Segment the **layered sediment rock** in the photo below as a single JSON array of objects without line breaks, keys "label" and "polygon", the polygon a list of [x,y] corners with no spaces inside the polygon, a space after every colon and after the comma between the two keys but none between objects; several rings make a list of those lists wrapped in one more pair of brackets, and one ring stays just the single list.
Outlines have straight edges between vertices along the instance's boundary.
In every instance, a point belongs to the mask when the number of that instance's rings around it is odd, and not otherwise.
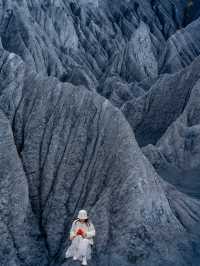
[{"label": "layered sediment rock", "polygon": [[[5,266],[46,265],[76,265],[70,260],[64,261],[64,252],[69,244],[68,235],[72,220],[77,215],[79,208],[86,208],[95,225],[97,234],[91,263],[95,266],[128,266],[132,265],[145,266],[190,266],[198,266],[200,261],[198,228],[200,212],[199,201],[188,196],[178,190],[191,194],[179,188],[178,183],[168,179],[175,187],[162,180],[157,173],[161,173],[159,166],[171,165],[180,169],[195,170],[199,167],[199,85],[198,28],[199,20],[194,21],[184,14],[193,14],[196,20],[198,13],[188,7],[188,1],[112,1],[106,0],[92,1],[39,1],[7,1],[1,0],[0,5],[0,35],[3,43],[0,49],[0,211],[0,232],[2,236],[0,247],[0,264]],[[187,50],[188,60],[183,55],[183,50]],[[177,40],[180,40],[178,50],[176,44]],[[186,25],[184,30],[176,31]],[[142,152],[138,144],[144,147]]]}]

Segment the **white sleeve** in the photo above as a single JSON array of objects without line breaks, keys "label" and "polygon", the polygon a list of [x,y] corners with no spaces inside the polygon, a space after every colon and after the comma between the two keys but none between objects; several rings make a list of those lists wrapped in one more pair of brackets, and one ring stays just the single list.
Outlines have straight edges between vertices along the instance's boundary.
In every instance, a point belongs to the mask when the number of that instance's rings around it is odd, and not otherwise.
[{"label": "white sleeve", "polygon": [[73,222],[70,230],[70,238],[76,235],[75,232],[75,222]]},{"label": "white sleeve", "polygon": [[88,232],[87,230],[87,237],[90,238],[95,236],[96,232],[93,224],[91,222],[90,225]]}]

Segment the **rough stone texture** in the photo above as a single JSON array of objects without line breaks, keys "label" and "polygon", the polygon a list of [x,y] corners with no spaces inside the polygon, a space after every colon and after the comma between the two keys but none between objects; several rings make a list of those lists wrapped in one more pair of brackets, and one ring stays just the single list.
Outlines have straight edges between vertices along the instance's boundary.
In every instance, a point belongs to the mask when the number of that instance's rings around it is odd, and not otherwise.
[{"label": "rough stone texture", "polygon": [[27,178],[24,173],[22,163],[17,152],[13,137],[12,129],[9,122],[1,110],[0,115],[0,182],[0,191],[1,195],[0,204],[0,230],[1,234],[0,253],[0,261],[1,265],[17,266],[20,265],[48,265],[47,254],[44,238],[39,229],[39,224],[37,219],[33,213],[30,204],[29,191],[29,187],[27,182]]},{"label": "rough stone texture", "polygon": [[135,131],[136,137],[141,146],[144,146],[150,143],[155,144],[174,120],[182,113],[189,99],[192,90],[198,80],[199,80],[200,76],[199,68],[200,64],[200,57],[197,57],[193,63],[188,67],[177,73],[173,74],[166,74],[161,77],[156,82],[144,95],[136,99],[132,99],[124,103],[121,108],[127,119]]},{"label": "rough stone texture", "polygon": [[164,52],[160,60],[160,73],[173,73],[179,71],[192,63],[192,62],[200,53],[200,34],[198,34],[198,30],[200,25],[200,19],[197,19],[192,23],[187,26],[187,27],[180,30],[170,37],[168,41]]},{"label": "rough stone texture", "polygon": [[175,215],[179,220],[181,223],[187,230],[190,233],[195,237],[199,237],[200,232],[195,229],[199,226],[200,219],[199,212],[200,204],[199,200],[195,199],[192,199],[176,189],[175,187],[167,182],[163,181],[163,187],[166,193],[166,195],[169,201],[170,206],[172,209]]},{"label": "rough stone texture", "polygon": [[[200,135],[199,126],[200,121],[199,118],[200,84],[200,80],[198,80],[193,88],[187,103],[182,113],[169,127],[165,133],[156,144],[155,146],[150,144],[143,148],[143,151],[150,161],[156,167],[158,171],[164,171],[161,169],[172,169],[174,173],[174,181],[175,183],[179,182],[182,188],[186,190],[193,186],[193,190],[196,191],[196,196],[199,197],[199,171],[200,167],[199,156],[200,151],[199,142]],[[183,178],[178,178],[181,174]]]},{"label": "rough stone texture", "polygon": [[[93,258],[96,265],[107,265],[109,260],[116,265],[123,262],[125,266],[134,263],[140,265],[152,265],[172,261],[176,265],[186,265],[178,245],[182,243],[188,250],[188,258],[195,256],[190,248],[185,229],[173,213],[163,191],[157,174],[139,149],[130,126],[117,108],[112,106],[106,99],[83,88],[74,87],[67,83],[59,83],[57,79],[43,77],[36,73],[27,71],[19,58],[2,51],[1,74],[2,85],[1,96],[4,100],[1,109],[8,117],[13,129],[14,141],[12,137],[12,131],[4,115],[1,122],[6,125],[1,127],[1,143],[7,143],[1,150],[2,154],[8,154],[6,160],[12,159],[7,163],[2,159],[3,168],[2,181],[2,190],[6,183],[6,172],[9,178],[11,188],[6,189],[1,200],[6,200],[6,195],[16,197],[9,202],[10,206],[11,218],[7,220],[8,227],[13,227],[13,232],[4,232],[6,238],[11,234],[15,238],[5,245],[15,254],[19,239],[20,245],[15,261],[15,265],[23,265],[23,258],[27,259],[29,265],[45,265],[48,260],[53,265],[60,265],[63,260],[63,253],[68,243],[67,235],[71,224],[71,220],[80,208],[87,208],[92,218],[95,222],[97,232],[96,243],[96,254]],[[17,87],[11,82],[16,79],[11,72],[18,66],[19,84],[22,86]],[[2,261],[9,264],[12,258],[9,253],[4,254]],[[20,97],[16,98],[12,109],[12,95],[20,90]],[[28,229],[31,235],[22,234],[18,225]],[[20,188],[13,182],[13,172],[16,180],[19,175]],[[6,70],[11,73],[8,83],[5,77]],[[172,246],[170,238],[178,238]],[[3,205],[2,212],[6,212],[8,206]],[[30,245],[30,257],[26,240]],[[14,152],[6,147],[10,144]],[[21,167],[20,160],[24,169],[17,170]],[[157,252],[161,252],[163,256],[159,256]],[[7,133],[10,140],[6,141]],[[37,246],[34,240],[37,236]],[[167,245],[168,252],[164,253]],[[122,223],[122,216],[126,218]],[[29,220],[34,213],[33,219]]]},{"label": "rough stone texture", "polygon": [[[32,68],[44,74],[56,76],[62,80],[71,82],[76,85],[84,85],[93,91],[98,85],[99,78],[104,78],[109,69],[113,67],[113,57],[118,57],[121,62],[125,60],[124,65],[115,71],[127,81],[140,79],[147,75],[155,76],[157,72],[157,63],[153,57],[157,56],[156,52],[160,53],[166,39],[184,24],[184,11],[187,7],[187,1],[182,1],[182,5],[177,1],[153,1],[145,0],[140,3],[136,1],[112,1],[108,0],[94,1],[67,1],[59,0],[55,1],[45,0],[9,1],[1,0],[1,9],[0,16],[1,24],[0,28],[2,40],[4,48],[21,56],[28,64]],[[130,68],[127,72],[127,64],[130,64]],[[128,55],[122,56],[122,51]],[[139,36],[145,36],[144,40]],[[137,59],[137,54],[141,55]],[[149,57],[143,56],[145,53]]]},{"label": "rough stone texture", "polygon": [[[71,222],[80,208],[86,208],[94,222],[97,233],[91,265],[96,266],[172,266],[199,266],[200,256],[200,244],[198,228],[200,215],[199,188],[197,181],[199,162],[199,66],[200,62],[198,46],[199,38],[199,27],[198,13],[189,1],[167,0],[120,1],[102,0],[96,1],[76,0],[70,1],[54,0],[0,0],[0,35],[2,42],[0,47],[0,231],[2,238],[0,246],[0,264],[4,266],[74,265],[78,264],[69,260],[64,261],[64,253],[69,243],[68,236]],[[167,179],[168,171],[163,172],[157,165],[166,167],[166,160],[169,170],[176,167],[181,171],[195,171],[195,178],[180,185],[171,173]],[[175,187],[160,179],[159,174],[175,186]],[[190,182],[192,192],[185,189]],[[142,152],[136,141],[144,147]],[[193,1],[194,6],[198,6],[198,1]],[[185,59],[183,51],[189,57]]]}]

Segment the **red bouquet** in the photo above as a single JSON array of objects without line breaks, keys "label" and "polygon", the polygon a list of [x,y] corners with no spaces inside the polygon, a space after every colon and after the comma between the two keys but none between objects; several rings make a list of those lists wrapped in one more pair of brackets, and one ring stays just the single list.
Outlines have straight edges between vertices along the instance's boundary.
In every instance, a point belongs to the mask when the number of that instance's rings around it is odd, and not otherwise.
[{"label": "red bouquet", "polygon": [[85,231],[83,230],[85,229],[79,228],[76,233],[78,235],[79,235],[83,236]]}]

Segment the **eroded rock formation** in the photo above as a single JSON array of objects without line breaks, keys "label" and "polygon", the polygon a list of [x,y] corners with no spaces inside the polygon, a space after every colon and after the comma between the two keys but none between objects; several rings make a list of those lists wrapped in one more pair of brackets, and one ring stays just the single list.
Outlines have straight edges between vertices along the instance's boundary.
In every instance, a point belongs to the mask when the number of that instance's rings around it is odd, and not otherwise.
[{"label": "eroded rock formation", "polygon": [[[28,1],[2,1],[0,3],[0,34],[2,42],[0,50],[0,232],[2,236],[0,246],[0,264],[4,266],[75,265],[71,260],[64,261],[64,252],[69,243],[68,236],[71,222],[81,207],[87,209],[95,225],[97,233],[91,265],[108,266],[157,266],[161,265],[190,266],[198,266],[200,259],[199,248],[200,242],[197,230],[200,220],[200,205],[197,194],[186,191],[170,178],[164,178],[176,186],[163,181],[161,168],[167,166],[198,171],[199,163],[199,87],[198,14],[187,1],[112,1],[106,0],[92,1]],[[175,43],[180,40],[178,48]],[[184,50],[188,57],[184,57]]]}]

